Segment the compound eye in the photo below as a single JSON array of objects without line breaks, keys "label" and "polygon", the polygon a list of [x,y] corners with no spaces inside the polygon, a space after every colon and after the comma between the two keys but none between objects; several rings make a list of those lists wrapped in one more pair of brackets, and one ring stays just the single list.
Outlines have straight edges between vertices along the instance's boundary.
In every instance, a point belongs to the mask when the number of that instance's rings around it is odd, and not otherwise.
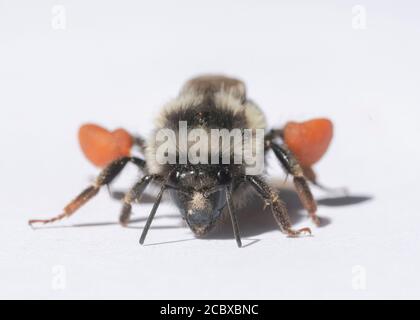
[{"label": "compound eye", "polygon": [[175,187],[178,183],[180,179],[181,174],[178,170],[174,170],[171,174],[168,180],[168,185]]},{"label": "compound eye", "polygon": [[226,184],[230,183],[231,179],[232,178],[231,173],[228,168],[224,168],[220,170],[219,170],[217,174],[217,178],[220,184]]}]

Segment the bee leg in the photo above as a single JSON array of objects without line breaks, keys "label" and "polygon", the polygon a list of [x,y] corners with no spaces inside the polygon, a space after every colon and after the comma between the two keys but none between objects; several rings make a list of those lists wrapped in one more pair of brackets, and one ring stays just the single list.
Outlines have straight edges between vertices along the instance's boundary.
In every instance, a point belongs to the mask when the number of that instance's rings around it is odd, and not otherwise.
[{"label": "bee leg", "polygon": [[272,141],[279,138],[282,139],[284,139],[284,130],[282,129],[271,129],[265,136],[266,145],[266,149],[268,149],[270,146],[271,141]]},{"label": "bee leg", "polygon": [[134,145],[138,148],[143,155],[145,154],[146,144],[146,139],[141,136],[137,135],[132,135],[133,139],[133,141]]},{"label": "bee leg", "polygon": [[326,186],[322,184],[318,181],[317,176],[312,167],[302,167],[305,176],[307,180],[320,189],[326,192],[337,194],[346,195],[346,197],[349,193],[348,189],[344,187],[332,187]]},{"label": "bee leg", "polygon": [[313,197],[312,193],[309,187],[303,170],[296,158],[287,147],[286,145],[279,145],[273,142],[270,142],[270,146],[274,153],[277,158],[285,169],[287,173],[291,174],[293,177],[294,184],[301,202],[306,210],[308,211],[310,217],[317,226],[321,225],[319,219],[316,214],[317,208],[317,204]]},{"label": "bee leg", "polygon": [[[320,189],[327,192],[346,194],[349,192],[346,188],[333,188],[325,186],[318,181],[317,178],[316,174],[312,168],[310,167],[302,167],[303,173],[306,179],[311,183]],[[279,138],[280,139],[284,140],[284,130],[282,129],[272,129],[266,134],[265,139],[266,143],[265,147],[265,151],[271,148],[272,141]]]},{"label": "bee leg", "polygon": [[[111,190],[110,193],[111,198],[118,201],[123,201],[126,195],[131,189],[127,189],[129,190]],[[141,198],[141,202],[151,204],[149,203],[154,203],[155,199],[155,197],[147,192],[146,191],[142,194]],[[136,204],[137,203],[139,202],[135,200]]]},{"label": "bee leg", "polygon": [[29,220],[28,224],[32,225],[34,223],[41,223],[45,224],[54,222],[70,216],[82,206],[97,194],[102,186],[107,185],[120,173],[128,162],[132,162],[139,166],[144,167],[145,161],[139,158],[129,157],[123,157],[112,162],[105,168],[102,171],[98,176],[93,184],[80,193],[77,197],[66,206],[61,214],[49,219],[37,219]]},{"label": "bee leg", "polygon": [[150,183],[155,177],[154,175],[146,175],[131,188],[125,195],[123,199],[123,205],[120,216],[119,221],[122,226],[126,226],[128,223],[131,215],[132,203],[133,201],[139,202],[142,195],[144,191]]},{"label": "bee leg", "polygon": [[226,187],[226,196],[228,211],[232,222],[233,230],[236,241],[239,248],[242,247],[242,246],[239,229],[237,220],[235,212],[233,206],[233,204],[230,187]]},{"label": "bee leg", "polygon": [[247,176],[246,181],[252,185],[259,195],[263,198],[267,205],[270,205],[275,219],[279,226],[282,231],[291,237],[296,237],[303,233],[311,234],[311,228],[304,228],[297,230],[292,229],[287,210],[284,204],[280,199],[277,193],[273,191],[271,187],[260,177],[256,176]]}]

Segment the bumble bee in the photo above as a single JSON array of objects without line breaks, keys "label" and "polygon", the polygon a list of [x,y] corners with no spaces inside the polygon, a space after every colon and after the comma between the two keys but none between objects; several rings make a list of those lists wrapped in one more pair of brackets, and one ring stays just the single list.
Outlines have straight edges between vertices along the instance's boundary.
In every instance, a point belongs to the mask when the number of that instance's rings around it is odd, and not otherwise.
[{"label": "bumble bee", "polygon": [[[237,246],[242,247],[236,212],[248,192],[256,192],[271,209],[281,231],[292,237],[312,233],[309,228],[294,230],[291,225],[286,208],[275,189],[269,185],[263,176],[263,172],[250,172],[250,164],[241,157],[242,161],[231,161],[236,154],[236,143],[223,145],[208,137],[215,131],[222,129],[230,133],[234,130],[243,138],[247,129],[251,132],[263,131],[262,139],[251,136],[251,147],[242,147],[242,156],[247,150],[258,154],[263,163],[267,152],[272,151],[287,173],[293,177],[294,184],[300,199],[313,222],[318,226],[317,206],[307,182],[318,184],[311,166],[319,160],[326,151],[332,138],[332,123],[327,119],[317,119],[301,123],[290,122],[283,128],[267,130],[266,119],[262,111],[254,102],[247,98],[245,84],[237,79],[216,75],[206,75],[191,79],[183,87],[178,96],[163,107],[157,118],[155,129],[148,139],[132,135],[122,128],[111,132],[97,125],[89,124],[83,125],[79,131],[79,141],[83,152],[91,162],[102,169],[94,183],[83,191],[65,207],[62,214],[49,219],[28,221],[31,225],[35,223],[49,223],[68,217],[98,193],[101,187],[109,185],[128,163],[136,164],[141,173],[141,177],[125,195],[120,216],[120,223],[125,226],[129,221],[133,202],[139,200],[149,184],[159,185],[159,191],[140,238],[140,244],[144,243],[148,231],[164,194],[167,191],[178,208],[183,219],[195,235],[200,237],[209,233],[225,214],[230,217]],[[186,123],[187,131],[196,130],[205,136],[198,143],[195,139],[182,142],[182,126]],[[191,151],[190,147],[196,146],[208,145],[200,149],[198,161],[190,156],[198,154]],[[137,146],[142,156],[134,156],[132,152],[133,146]],[[164,140],[157,138],[163,133],[169,133]],[[225,161],[224,155],[229,155],[229,161]],[[162,152],[162,145],[166,145],[166,149]]]}]

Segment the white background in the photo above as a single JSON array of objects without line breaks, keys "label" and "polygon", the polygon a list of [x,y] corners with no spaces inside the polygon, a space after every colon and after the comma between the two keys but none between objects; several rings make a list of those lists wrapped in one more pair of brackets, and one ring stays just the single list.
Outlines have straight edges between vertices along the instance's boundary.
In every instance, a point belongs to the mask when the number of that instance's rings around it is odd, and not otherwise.
[{"label": "white background", "polygon": [[[0,298],[358,298],[420,298],[420,271],[418,189],[420,90],[420,8],[417,1],[315,1],[262,1],[149,1],[147,5],[138,1],[0,0]],[[238,217],[246,247],[238,249],[228,226],[208,239],[195,239],[190,231],[180,226],[177,210],[167,202],[161,205],[143,248],[137,242],[151,203],[136,206],[132,224],[127,229],[117,225],[120,203],[109,198],[106,190],[71,218],[48,228],[33,230],[27,225],[27,219],[53,216],[97,174],[97,170],[85,160],[79,149],[76,133],[80,124],[93,121],[109,128],[125,127],[133,132],[149,134],[160,106],[174,96],[185,80],[194,75],[209,72],[238,76],[247,83],[249,96],[264,108],[271,126],[280,126],[290,120],[302,120],[322,116],[331,118],[335,124],[335,136],[329,152],[316,168],[322,182],[331,186],[345,186],[351,191],[348,198],[315,190],[324,227],[313,229],[314,237],[289,239],[279,232],[271,215],[257,206]],[[296,227],[312,226],[292,192],[283,192]],[[363,4],[367,14],[366,30],[354,30],[352,7]],[[54,5],[64,5],[67,20],[65,30],[52,28]],[[129,187],[136,179],[135,169],[130,167],[116,184],[123,189]],[[281,182],[284,175],[271,157],[269,174]]]}]

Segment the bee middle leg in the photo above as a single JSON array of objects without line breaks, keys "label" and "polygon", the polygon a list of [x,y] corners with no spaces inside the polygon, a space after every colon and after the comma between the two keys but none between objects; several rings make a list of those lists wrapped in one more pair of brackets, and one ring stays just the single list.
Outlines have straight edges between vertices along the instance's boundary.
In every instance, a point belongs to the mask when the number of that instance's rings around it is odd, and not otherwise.
[{"label": "bee middle leg", "polygon": [[304,228],[297,230],[292,229],[289,217],[286,208],[284,204],[279,198],[278,194],[261,178],[257,176],[246,176],[246,181],[252,185],[253,187],[266,203],[268,205],[270,205],[275,219],[279,226],[282,232],[286,233],[289,237],[294,237],[298,236],[303,233],[311,234],[311,228]]},{"label": "bee middle leg", "polygon": [[41,223],[45,224],[54,222],[70,216],[98,193],[101,187],[107,185],[112,182],[115,177],[122,171],[128,162],[131,162],[137,165],[140,169],[144,168],[145,164],[144,160],[134,157],[124,157],[111,162],[108,166],[104,168],[98,176],[93,184],[84,190],[73,200],[64,208],[62,213],[54,217],[47,219],[37,219],[29,220],[29,224],[31,225],[35,223]]},{"label": "bee middle leg", "polygon": [[139,181],[127,192],[123,198],[123,206],[121,210],[119,221],[122,226],[127,226],[132,212],[132,203],[136,201],[136,202],[140,202],[140,199],[148,185],[157,177],[153,175],[147,175],[142,177],[140,181]]}]

